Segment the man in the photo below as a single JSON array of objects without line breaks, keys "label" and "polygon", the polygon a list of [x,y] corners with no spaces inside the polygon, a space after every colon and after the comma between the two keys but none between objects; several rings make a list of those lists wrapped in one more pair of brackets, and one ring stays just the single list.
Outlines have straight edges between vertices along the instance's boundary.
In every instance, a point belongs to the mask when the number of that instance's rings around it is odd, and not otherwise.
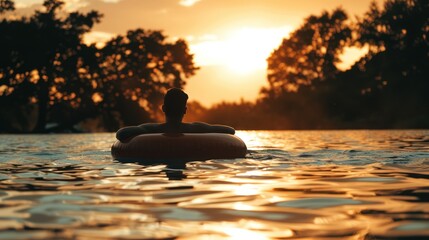
[{"label": "man", "polygon": [[185,123],[182,122],[184,114],[186,113],[187,108],[186,106],[188,95],[180,89],[176,88],[168,90],[164,98],[164,102],[162,109],[165,115],[165,123],[148,123],[135,126],[120,128],[116,134],[116,138],[121,141],[125,141],[137,135],[149,133],[218,133],[235,134],[235,130],[231,127],[222,125],[211,125],[203,122]]}]

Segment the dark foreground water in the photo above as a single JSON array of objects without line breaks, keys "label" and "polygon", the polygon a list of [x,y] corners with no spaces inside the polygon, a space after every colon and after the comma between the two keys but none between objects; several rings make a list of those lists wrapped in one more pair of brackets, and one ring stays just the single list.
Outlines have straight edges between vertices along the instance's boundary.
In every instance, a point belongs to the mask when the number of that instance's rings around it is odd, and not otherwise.
[{"label": "dark foreground water", "polygon": [[188,163],[184,169],[174,169],[163,165],[145,166],[115,162],[110,155],[110,147],[114,140],[114,134],[46,135],[0,135],[0,239],[224,239],[419,239],[429,239],[429,131],[408,130],[404,131],[261,131],[237,132],[251,150],[245,159],[232,160],[228,159]]}]

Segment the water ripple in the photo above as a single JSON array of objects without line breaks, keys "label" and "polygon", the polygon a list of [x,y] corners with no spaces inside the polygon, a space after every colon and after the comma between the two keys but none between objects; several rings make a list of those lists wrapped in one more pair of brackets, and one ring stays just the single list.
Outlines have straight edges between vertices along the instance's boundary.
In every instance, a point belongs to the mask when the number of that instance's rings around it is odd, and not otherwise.
[{"label": "water ripple", "polygon": [[292,238],[317,239],[424,239],[429,237],[429,131],[400,131],[250,131],[237,133],[248,145],[249,151],[245,159],[226,159],[191,162],[181,166],[123,164],[112,160],[109,150],[114,138],[114,134],[42,135],[0,135],[0,239],[203,239],[207,238],[224,239],[287,239]]}]

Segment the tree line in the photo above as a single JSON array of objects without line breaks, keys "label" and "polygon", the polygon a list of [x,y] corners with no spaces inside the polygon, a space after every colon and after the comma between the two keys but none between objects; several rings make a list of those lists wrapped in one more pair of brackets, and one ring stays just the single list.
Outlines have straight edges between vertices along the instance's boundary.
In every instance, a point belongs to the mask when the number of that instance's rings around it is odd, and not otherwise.
[{"label": "tree line", "polygon": [[[259,98],[255,103],[243,101],[239,102],[222,102],[209,109],[204,109],[194,104],[200,115],[196,117],[211,122],[222,122],[243,129],[317,129],[402,128],[429,128],[429,0],[388,0],[380,7],[375,1],[371,3],[367,12],[356,19],[350,19],[345,11],[340,8],[307,17],[301,26],[284,39],[278,48],[273,51],[267,60],[268,64],[267,75],[268,87],[261,89]],[[340,57],[346,47],[368,48],[368,53],[347,70],[341,72],[336,65],[340,62]]]},{"label": "tree line", "polygon": [[158,118],[164,92],[171,87],[183,87],[190,76],[194,75],[197,68],[193,61],[193,55],[189,53],[188,45],[183,39],[170,43],[162,32],[140,29],[131,30],[110,40],[101,48],[97,48],[95,44],[87,45],[83,43],[83,36],[90,31],[95,24],[101,21],[102,15],[96,11],[85,13],[63,11],[64,2],[57,0],[46,0],[43,4],[43,10],[39,10],[29,17],[11,18],[6,15],[16,9],[12,0],[1,0],[0,13],[4,16],[0,23],[0,107],[1,111],[0,124],[0,132],[37,132],[78,131],[75,126],[80,123],[94,119],[87,130],[98,129],[113,131],[124,125],[133,125]]},{"label": "tree line", "polygon": [[[268,86],[261,89],[259,98],[254,102],[221,102],[207,109],[197,102],[189,102],[187,120],[228,124],[240,129],[322,129],[355,128],[429,128],[429,0],[386,0],[381,7],[374,0],[364,15],[352,20],[342,8],[325,11],[318,15],[311,15],[276,48],[268,58],[267,78]],[[186,42],[181,40],[170,43],[162,32],[141,29],[131,30],[110,40],[102,48],[82,43],[84,34],[90,32],[93,26],[101,20],[102,14],[95,11],[85,13],[60,11],[65,3],[58,0],[46,0],[43,5],[45,10],[36,11],[31,17],[10,18],[6,16],[14,11],[14,1],[2,0],[0,7],[0,69],[0,132],[26,132],[75,131],[78,123],[87,131],[115,131],[121,126],[161,120],[160,106],[164,92],[171,87],[184,87],[188,78],[198,70],[194,63]],[[368,52],[345,72],[337,68],[341,55],[347,47],[367,48]]]}]

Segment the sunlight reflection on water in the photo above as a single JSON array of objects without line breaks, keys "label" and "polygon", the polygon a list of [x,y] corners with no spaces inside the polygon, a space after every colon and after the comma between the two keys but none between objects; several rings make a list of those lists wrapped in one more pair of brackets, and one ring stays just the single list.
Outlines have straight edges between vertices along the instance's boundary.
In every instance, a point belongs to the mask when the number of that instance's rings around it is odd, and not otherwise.
[{"label": "sunlight reflection on water", "polygon": [[240,131],[236,134],[248,144],[249,152],[245,159],[223,159],[187,163],[185,169],[177,169],[163,165],[144,166],[135,164],[124,164],[113,161],[110,155],[110,147],[114,139],[114,134],[44,135],[0,135],[0,239],[43,239],[52,238],[91,239],[95,238],[160,239],[268,239],[272,238],[353,239],[404,239],[429,237],[429,131],[416,130],[400,131]]}]

